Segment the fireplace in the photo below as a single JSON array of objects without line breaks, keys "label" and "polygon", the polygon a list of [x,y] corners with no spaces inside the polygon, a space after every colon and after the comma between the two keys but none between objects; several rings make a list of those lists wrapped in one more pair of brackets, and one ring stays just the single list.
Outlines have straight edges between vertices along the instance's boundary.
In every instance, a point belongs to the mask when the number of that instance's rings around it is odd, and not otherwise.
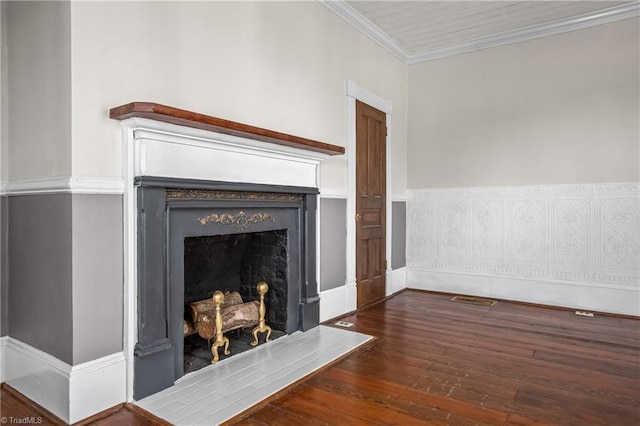
[{"label": "fireplace", "polygon": [[315,219],[317,188],[230,183],[145,176],[136,179],[138,206],[138,342],[135,349],[135,371],[134,392],[136,399],[156,392],[171,385],[184,374],[184,344],[183,321],[185,317],[185,304],[211,297],[214,291],[238,291],[245,300],[258,300],[256,284],[265,280],[270,286],[265,301],[267,309],[266,322],[275,330],[286,333],[309,329],[319,324],[319,303],[315,279]]},{"label": "fireplace", "polygon": [[[255,285],[260,279],[269,282],[270,288],[266,296],[267,321],[283,333],[310,330],[319,323],[319,301],[316,278],[316,212],[320,162],[330,156],[345,154],[342,147],[155,103],[135,102],[110,109],[110,117],[122,121],[124,170],[125,252],[125,333],[124,350],[127,363],[127,400],[140,399],[173,385],[183,374],[183,324],[185,303],[215,290],[242,290],[253,299]],[[245,254],[233,253],[230,248],[244,246]],[[191,252],[199,253],[194,260],[190,258]],[[217,269],[222,262],[229,268]]]},{"label": "fireplace", "polygon": [[[268,283],[269,289],[265,302],[267,310],[265,320],[274,330],[287,331],[289,266],[289,233],[286,229],[252,232],[245,232],[234,234],[229,233],[192,237],[185,237],[184,242],[184,298],[185,310],[187,304],[211,298],[214,291],[219,290],[223,292],[237,292],[244,301],[259,300],[259,295],[256,288],[257,282],[264,281]],[[274,217],[274,221],[278,221],[280,217]],[[292,253],[293,257],[297,257],[297,253]]]},{"label": "fireplace", "polygon": [[[215,320],[215,315],[212,309],[212,294],[219,289],[226,296],[221,318],[226,335],[230,342],[230,355],[215,352],[221,360],[251,349],[255,346],[252,332],[259,324],[259,295],[256,283],[268,282],[268,291],[264,300],[266,310],[264,335],[258,341],[266,340],[267,334],[272,341],[286,334],[288,323],[289,233],[286,229],[252,232],[249,226],[235,224],[245,232],[234,234],[230,233],[184,238],[184,341],[183,374],[187,374],[208,366],[217,361],[210,348],[216,339],[212,325]],[[230,213],[215,218],[224,221],[231,221],[240,218],[253,218],[240,210],[241,217]],[[254,218],[278,222],[280,218],[262,213]]]}]

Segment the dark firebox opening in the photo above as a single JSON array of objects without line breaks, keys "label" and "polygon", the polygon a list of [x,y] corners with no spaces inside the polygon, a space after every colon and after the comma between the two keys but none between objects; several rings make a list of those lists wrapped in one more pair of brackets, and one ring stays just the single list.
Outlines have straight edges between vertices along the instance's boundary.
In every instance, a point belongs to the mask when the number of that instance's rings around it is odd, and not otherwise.
[{"label": "dark firebox opening", "polygon": [[274,330],[286,332],[287,322],[288,256],[288,237],[286,229],[262,232],[194,237],[184,238],[184,299],[185,305],[195,301],[211,298],[215,290],[234,292],[239,292],[244,301],[259,300],[256,286],[259,281],[266,281],[270,289],[265,296],[266,322]]}]

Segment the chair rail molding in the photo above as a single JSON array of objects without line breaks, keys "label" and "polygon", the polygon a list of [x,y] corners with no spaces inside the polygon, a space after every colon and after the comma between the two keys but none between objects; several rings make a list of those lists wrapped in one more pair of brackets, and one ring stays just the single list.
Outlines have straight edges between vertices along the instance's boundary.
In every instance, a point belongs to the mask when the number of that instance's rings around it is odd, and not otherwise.
[{"label": "chair rail molding", "polygon": [[70,176],[61,176],[47,177],[36,179],[26,179],[3,182],[0,188],[0,195],[27,195],[50,194],[62,194],[66,193],[75,194],[118,194],[120,195],[124,193],[124,182],[121,177],[91,176],[85,176],[74,175]]}]

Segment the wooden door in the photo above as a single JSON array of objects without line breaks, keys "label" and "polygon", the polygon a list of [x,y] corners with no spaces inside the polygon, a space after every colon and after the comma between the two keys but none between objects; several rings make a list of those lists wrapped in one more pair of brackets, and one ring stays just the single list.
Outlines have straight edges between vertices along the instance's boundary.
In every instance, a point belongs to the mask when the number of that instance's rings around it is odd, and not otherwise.
[{"label": "wooden door", "polygon": [[358,308],[362,307],[385,297],[386,245],[385,241],[386,221],[385,217],[386,197],[386,117],[384,113],[360,101],[356,101],[356,239],[357,243],[356,258],[357,302]]}]

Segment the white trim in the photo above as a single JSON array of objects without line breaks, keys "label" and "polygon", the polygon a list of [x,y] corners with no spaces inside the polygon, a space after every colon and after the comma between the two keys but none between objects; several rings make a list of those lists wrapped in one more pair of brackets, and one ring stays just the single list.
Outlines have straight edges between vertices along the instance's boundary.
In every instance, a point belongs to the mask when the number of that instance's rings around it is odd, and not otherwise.
[{"label": "white trim", "polygon": [[638,16],[640,9],[640,3],[634,2],[576,16],[569,18],[494,34],[469,40],[464,42],[445,46],[409,56],[406,63],[413,64],[455,55],[537,39],[613,22]]},{"label": "white trim", "polygon": [[5,371],[6,347],[8,342],[9,336],[3,336],[1,337],[0,338],[0,383],[4,383],[5,381]]},{"label": "white trim", "polygon": [[11,386],[67,423],[74,423],[87,417],[124,402],[124,355],[120,352],[80,364],[72,366],[47,353],[11,337],[5,337],[2,343],[3,349],[4,379]]},{"label": "white trim", "polygon": [[355,82],[348,80],[347,83],[347,96],[354,98],[383,112],[388,115],[392,115],[392,102],[389,100],[378,96],[363,87],[359,86]]},{"label": "white trim", "polygon": [[387,275],[386,296],[390,296],[402,290],[407,288],[407,267],[403,267],[395,270],[391,270],[387,271]]},{"label": "white trim", "polygon": [[442,46],[438,48],[412,54],[402,47],[378,27],[354,9],[345,0],[318,0],[319,3],[350,24],[360,31],[373,41],[385,48],[395,56],[407,64],[413,64],[479,50],[522,42],[604,24],[637,17],[640,13],[640,3],[632,2],[551,22],[530,26],[514,30],[502,32],[458,43]]},{"label": "white trim", "polygon": [[357,309],[357,285],[355,280],[348,280],[346,284],[346,300],[347,312],[353,311]]},{"label": "white trim", "polygon": [[349,306],[347,294],[348,290],[346,285],[320,292],[320,323],[337,317],[352,311],[356,308]]},{"label": "white trim", "polygon": [[414,189],[407,190],[407,200],[412,200],[424,198],[447,197],[481,197],[485,196],[496,197],[522,197],[533,196],[537,197],[556,196],[605,196],[610,195],[639,197],[640,193],[640,182],[616,182],[614,183],[592,183],[570,184],[540,185],[506,186],[476,187],[457,187]]},{"label": "white trim", "polygon": [[69,423],[69,375],[72,367],[49,354],[9,337],[5,351],[5,381],[15,389],[27,397],[43,407],[61,419]]},{"label": "white trim", "polygon": [[391,189],[392,185],[391,176],[391,144],[392,102],[376,95],[352,81],[346,81],[347,118],[346,127],[347,131],[346,140],[347,171],[347,283],[349,306],[357,306],[356,275],[356,228],[354,219],[356,211],[356,99],[385,113],[387,130],[386,145],[386,163],[385,167],[386,175],[386,241],[385,256],[388,261],[387,272],[390,271],[391,248],[392,204]]},{"label": "white trim", "polygon": [[7,195],[6,189],[7,183],[6,181],[0,181],[0,196],[4,196]]},{"label": "white trim", "polygon": [[348,197],[346,191],[343,189],[321,189],[319,194],[320,198],[339,199],[347,199]]},{"label": "white trim", "polygon": [[125,401],[126,395],[126,384],[125,380],[126,372],[125,358],[121,351],[101,358],[73,366],[69,378],[69,384],[70,424],[105,410]]},{"label": "white trim", "polygon": [[136,155],[138,150],[133,129],[123,125],[122,130],[122,140],[124,187],[125,188],[123,204],[123,239],[124,245],[123,249],[124,261],[124,285],[123,306],[124,310],[123,327],[124,332],[123,341],[123,349],[126,362],[126,402],[132,402],[134,393],[134,351],[137,338],[137,228],[137,199],[134,184]]},{"label": "white trim", "polygon": [[570,308],[636,316],[640,316],[639,289],[621,288],[606,288],[571,282],[526,279],[510,277],[501,277],[430,271],[412,268],[408,270],[407,281],[408,288],[494,298]]},{"label": "white trim", "polygon": [[[387,277],[391,271],[392,255],[392,226],[393,222],[392,193],[392,186],[390,165],[392,164],[391,138],[392,128],[391,112],[387,112],[386,115],[386,126],[387,134],[385,142],[386,154],[385,174],[386,182],[386,190],[385,199],[386,203],[385,210],[385,228],[386,226],[385,234],[386,254],[385,252],[386,269],[385,273]],[[389,283],[385,278],[385,283],[386,293],[388,294],[389,288],[388,290]],[[389,106],[389,111],[391,110],[390,104]]]},{"label": "white trim", "polygon": [[[356,170],[355,166],[356,158],[356,98],[350,94],[348,88],[352,83],[347,81],[347,93],[346,100],[347,104],[346,129],[347,133],[346,140],[347,172],[346,234],[346,239],[347,243],[346,252],[346,275],[347,287],[351,287],[355,293],[356,279],[356,228],[354,219],[356,211],[356,191],[355,187],[356,183]],[[350,301],[355,306],[357,306],[357,300]]]},{"label": "white trim", "polygon": [[380,45],[386,49],[403,62],[407,63],[408,54],[405,49],[369,20],[350,6],[346,1],[340,0],[317,0],[320,4],[348,23],[361,32],[371,40]]},{"label": "white trim", "polygon": [[123,179],[119,177],[97,177],[73,176],[69,180],[70,192],[73,194],[111,194],[120,195],[124,193],[124,186]]},{"label": "white trim", "polygon": [[130,118],[122,122],[123,126],[131,128],[134,134],[135,151],[134,176],[155,176],[220,181],[311,187],[318,187],[318,170],[320,162],[328,157],[327,153],[272,143],[140,118]]},{"label": "white trim", "polygon": [[58,176],[35,179],[29,179],[4,182],[2,190],[2,195],[29,195],[52,194],[64,194],[68,193],[75,194],[123,194],[124,190],[123,179],[116,177],[72,176]]}]

